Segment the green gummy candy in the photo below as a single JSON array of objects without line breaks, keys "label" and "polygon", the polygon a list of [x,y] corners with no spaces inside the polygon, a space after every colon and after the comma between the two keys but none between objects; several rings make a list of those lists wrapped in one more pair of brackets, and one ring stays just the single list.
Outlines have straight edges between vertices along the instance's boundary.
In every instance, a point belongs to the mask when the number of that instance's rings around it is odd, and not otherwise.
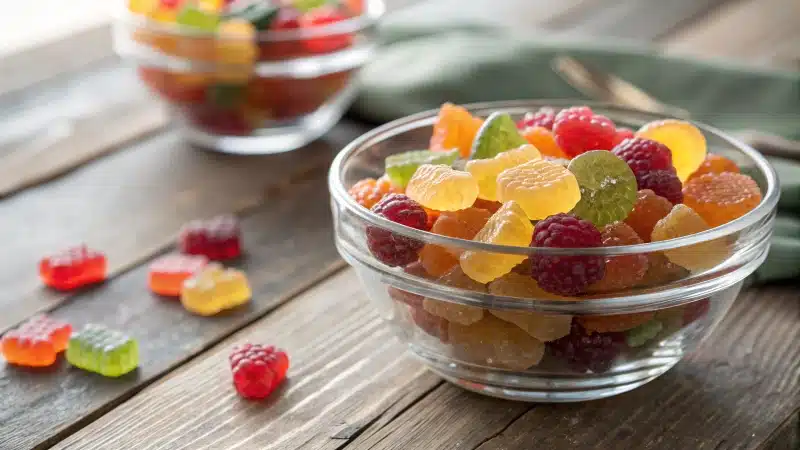
[{"label": "green gummy candy", "polygon": [[225,108],[230,108],[235,106],[244,100],[245,95],[245,86],[240,84],[216,84],[209,87],[207,93],[208,99],[213,105]]},{"label": "green gummy candy", "polygon": [[133,371],[137,367],[139,362],[137,342],[124,334],[107,328],[101,325],[87,325],[85,328],[71,337],[66,350],[66,359],[73,366],[108,377],[118,377]]},{"label": "green gummy candy", "polygon": [[625,162],[609,151],[597,150],[584,153],[578,156],[571,161],[568,168],[576,177],[581,193],[581,198],[572,211],[575,215],[590,222],[599,227],[625,219],[632,209],[637,199],[637,181],[631,169]]},{"label": "green gummy candy", "polygon": [[183,8],[176,18],[176,23],[199,30],[204,31],[211,32],[215,31],[220,22],[220,17],[213,13],[205,12],[193,6],[188,5]]},{"label": "green gummy candy", "polygon": [[293,0],[292,3],[293,6],[302,12],[308,12],[319,7],[323,6],[328,3],[328,0]]},{"label": "green gummy candy", "polygon": [[626,339],[628,346],[633,348],[642,346],[647,342],[656,337],[662,329],[663,325],[661,321],[654,319],[627,331],[626,332]]},{"label": "green gummy candy", "polygon": [[519,147],[528,143],[526,139],[520,134],[514,121],[509,114],[503,113],[492,113],[485,121],[477,133],[473,143],[470,159],[487,159],[492,158],[503,152]]},{"label": "green gummy candy", "polygon": [[257,30],[262,31],[268,30],[275,17],[277,17],[280,8],[270,2],[258,2],[247,5],[246,7],[236,11],[233,11],[225,15],[226,19],[235,18],[243,19],[249,21]]},{"label": "green gummy candy", "polygon": [[452,165],[457,159],[459,155],[458,149],[444,152],[424,150],[410,151],[389,156],[385,160],[385,170],[386,174],[392,183],[400,187],[405,187],[413,176],[418,167],[424,164],[439,164]]}]

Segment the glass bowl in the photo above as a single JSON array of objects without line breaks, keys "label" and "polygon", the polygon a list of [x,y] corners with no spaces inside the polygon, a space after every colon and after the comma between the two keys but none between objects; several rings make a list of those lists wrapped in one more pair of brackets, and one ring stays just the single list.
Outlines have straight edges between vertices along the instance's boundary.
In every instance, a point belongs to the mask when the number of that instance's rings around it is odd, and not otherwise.
[{"label": "glass bowl", "polygon": [[136,65],[139,77],[152,92],[166,102],[188,140],[200,146],[228,153],[249,154],[270,154],[296,149],[324,134],[338,121],[354,99],[356,73],[369,59],[375,47],[375,27],[384,10],[383,0],[364,0],[360,14],[337,22],[312,27],[275,31],[260,31],[253,37],[239,37],[231,32],[199,32],[173,23],[159,22],[131,12],[122,3],[116,14],[114,29],[114,47],[118,54]]},{"label": "glass bowl", "polygon": [[[472,391],[508,399],[544,402],[572,402],[608,397],[636,388],[666,372],[704,339],[719,323],[740,291],[744,279],[766,259],[779,192],[775,172],[759,153],[709,126],[699,125],[708,142],[710,151],[733,159],[756,180],[763,192],[763,202],[741,218],[698,234],[670,240],[636,245],[584,249],[499,246],[437,235],[391,222],[358,205],[347,193],[349,187],[364,177],[379,177],[383,172],[386,155],[427,147],[437,111],[427,111],[386,124],[356,139],[336,157],[329,175],[337,250],[354,267],[373,305],[415,356],[443,378]],[[647,272],[635,287],[618,290],[606,289],[573,298],[552,296],[531,283],[528,258],[534,255],[538,258],[605,258],[607,267],[614,261],[623,267],[633,259],[647,262]],[[418,261],[403,267],[390,267],[372,256],[365,237],[367,232],[413,242],[424,248],[438,246],[455,256],[468,252],[520,262],[510,273],[485,285],[467,278],[458,265],[438,277],[430,276]],[[504,111],[516,118],[542,106],[565,107],[583,102],[549,101],[517,101],[466,105],[472,113],[482,118],[495,111]],[[608,116],[619,125],[634,129],[661,116],[602,104],[588,104],[598,113]]]}]

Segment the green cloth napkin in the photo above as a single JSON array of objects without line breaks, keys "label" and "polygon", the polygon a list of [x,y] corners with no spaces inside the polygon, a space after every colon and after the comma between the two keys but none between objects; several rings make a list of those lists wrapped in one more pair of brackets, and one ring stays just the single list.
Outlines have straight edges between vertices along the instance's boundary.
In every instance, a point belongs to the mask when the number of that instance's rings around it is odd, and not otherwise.
[{"label": "green cloth napkin", "polygon": [[[723,62],[703,61],[659,55],[655,49],[622,41],[554,40],[545,36],[515,34],[499,28],[478,24],[443,25],[434,19],[424,23],[406,19],[387,23],[382,28],[383,47],[361,73],[362,89],[352,111],[359,117],[376,122],[383,122],[424,110],[435,108],[447,101],[457,103],[534,98],[585,98],[550,68],[553,56],[567,54],[587,64],[617,75],[639,86],[660,100],[690,111],[694,119],[727,129],[753,129],[779,134],[791,139],[800,139],[800,73],[742,67]],[[779,217],[768,260],[757,272],[754,279],[759,282],[797,277],[800,273],[800,164],[789,160],[771,159],[780,177],[782,196],[779,207]]]}]

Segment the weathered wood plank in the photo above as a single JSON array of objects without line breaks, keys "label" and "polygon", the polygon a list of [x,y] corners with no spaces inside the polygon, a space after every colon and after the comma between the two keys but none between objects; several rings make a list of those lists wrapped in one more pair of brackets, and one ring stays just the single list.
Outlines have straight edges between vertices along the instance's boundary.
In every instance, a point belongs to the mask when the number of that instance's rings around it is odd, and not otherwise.
[{"label": "weathered wood plank", "polygon": [[[349,270],[338,274],[275,311],[264,319],[238,333],[196,360],[178,370],[162,382],[149,388],[89,426],[58,444],[57,449],[101,449],[110,446],[129,449],[211,449],[276,448],[339,449],[369,425],[378,426],[401,413],[415,401],[440,384],[439,380],[403,353],[403,347],[380,321],[376,311],[367,303],[354,272]],[[232,345],[243,342],[272,343],[288,350],[292,362],[288,384],[275,399],[262,404],[245,401],[237,397],[231,385],[227,357]]]}]

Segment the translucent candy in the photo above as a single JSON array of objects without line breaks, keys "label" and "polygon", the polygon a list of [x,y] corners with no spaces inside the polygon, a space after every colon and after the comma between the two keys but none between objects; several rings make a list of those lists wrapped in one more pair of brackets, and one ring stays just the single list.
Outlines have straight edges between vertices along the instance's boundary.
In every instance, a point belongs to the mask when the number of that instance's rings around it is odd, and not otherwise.
[{"label": "translucent candy", "polygon": [[406,195],[420,204],[424,207],[440,211],[454,211],[471,207],[477,197],[479,188],[477,182],[473,176],[467,172],[457,171],[446,165],[426,165],[419,166],[406,187]]},{"label": "translucent candy", "polygon": [[668,214],[671,210],[673,205],[666,199],[655,194],[652,190],[644,189],[637,192],[637,200],[633,208],[625,219],[624,222],[634,229],[644,242],[650,242],[652,230],[656,223]]},{"label": "translucent candy", "polygon": [[180,25],[193,28],[195,30],[199,31],[212,32],[216,30],[220,22],[220,18],[217,14],[200,9],[191,5],[187,5],[181,9],[176,18],[176,22]]},{"label": "translucent candy", "polygon": [[706,140],[702,132],[691,123],[679,120],[669,119],[647,123],[637,132],[638,136],[657,141],[667,146],[672,154],[672,161],[678,176],[682,182],[686,181],[690,175],[698,169],[705,159],[707,152]]},{"label": "translucent candy", "polygon": [[128,9],[132,12],[138,14],[147,14],[159,7],[160,0],[128,0]]},{"label": "translucent candy", "polygon": [[[486,224],[475,236],[474,241],[492,244],[525,247],[529,246],[534,228],[522,209],[516,202],[510,201],[502,206],[489,220]],[[466,251],[461,255],[460,266],[469,277],[481,283],[488,283],[508,273],[517,265],[527,258],[523,255],[507,254],[470,251]]]},{"label": "translucent candy", "polygon": [[661,321],[657,319],[654,319],[627,331],[626,332],[626,341],[629,347],[635,348],[643,345],[657,336],[661,332],[663,325]]},{"label": "translucent candy", "polygon": [[718,174],[710,173],[691,179],[683,188],[684,204],[695,210],[712,228],[737,219],[758,206],[762,198],[761,192],[755,181],[747,175],[727,172]]},{"label": "translucent candy", "polygon": [[528,143],[528,142],[520,133],[516,125],[511,116],[505,113],[496,112],[489,116],[478,131],[473,143],[470,159],[484,159],[493,158],[501,153],[521,146]]},{"label": "translucent candy", "polygon": [[459,259],[450,252],[444,247],[433,244],[426,244],[419,253],[419,260],[426,272],[432,276],[437,277],[444,275],[459,263]]},{"label": "translucent candy", "polygon": [[686,277],[689,273],[686,269],[669,261],[665,255],[661,252],[652,252],[647,255],[648,259],[648,269],[643,278],[639,281],[638,286],[645,287],[651,287],[660,286]]},{"label": "translucent candy", "polygon": [[651,320],[654,316],[654,312],[642,312],[638,313],[609,315],[585,316],[576,317],[576,321],[588,331],[600,333],[615,332],[621,332],[635,328]]},{"label": "translucent candy", "polygon": [[536,126],[524,130],[523,135],[527,141],[538,149],[542,155],[560,159],[568,159],[568,157],[556,143],[551,130],[540,126]]},{"label": "translucent candy", "polygon": [[[482,308],[450,302],[438,300],[431,298],[425,298],[423,302],[423,308],[428,312],[436,316],[441,317],[451,322],[467,325],[477,322],[484,316],[484,311]],[[465,275],[459,267],[456,267],[437,280],[438,284],[479,292],[486,292],[486,287],[482,284],[476,282]]]},{"label": "translucent candy", "polygon": [[41,315],[32,318],[18,327],[5,333],[0,340],[0,351],[7,362],[17,365],[32,367],[45,367],[56,363],[57,354],[66,348],[72,329],[71,324]]},{"label": "translucent candy", "polygon": [[429,149],[435,151],[448,151],[454,149],[458,149],[462,157],[468,158],[472,150],[473,141],[479,129],[484,122],[480,119],[472,116],[465,108],[448,103],[444,103],[440,109],[436,122],[433,127],[433,133],[430,142]]},{"label": "translucent candy", "polygon": [[569,334],[571,328],[572,316],[568,315],[552,315],[526,311],[496,310],[489,310],[490,313],[502,320],[515,324],[530,335],[543,342],[551,341],[560,338]]},{"label": "translucent candy", "polygon": [[216,314],[224,310],[233,308],[246,303],[250,300],[251,292],[246,276],[241,271],[234,269],[226,269],[217,263],[212,263],[185,281],[181,293],[181,302],[185,309],[199,315],[208,316]]},{"label": "translucent candy", "polygon": [[550,293],[542,289],[538,284],[535,279],[530,276],[530,266],[524,267],[521,265],[513,271],[491,282],[488,287],[490,293],[502,296],[515,297],[524,299],[543,300],[559,300],[570,301],[575,299]]},{"label": "translucent candy", "polygon": [[637,181],[630,167],[621,159],[611,152],[598,150],[583,153],[572,160],[568,168],[576,177],[580,190],[580,200],[571,211],[576,215],[595,224],[599,227],[625,219],[633,207],[637,199]]},{"label": "translucent candy", "polygon": [[519,165],[532,160],[542,158],[539,152],[533,145],[523,145],[523,146],[503,152],[492,158],[471,160],[466,163],[465,169],[474,176],[478,183],[479,189],[479,198],[486,200],[493,201],[497,201],[497,177],[502,171]]},{"label": "translucent candy", "polygon": [[[722,262],[728,255],[729,249],[724,240],[718,239],[664,251],[669,261],[694,272],[710,268]],[[703,232],[710,228],[706,222],[691,208],[683,204],[679,204],[674,206],[671,212],[656,224],[651,235],[652,241],[659,241],[668,240]]]},{"label": "translucent candy", "polygon": [[137,342],[121,332],[109,329],[101,325],[88,325],[71,337],[66,350],[66,358],[69,363],[76,367],[108,377],[118,377],[133,371],[138,365],[139,359]]},{"label": "translucent candy", "polygon": [[689,177],[688,181],[708,173],[723,173],[727,172],[738,173],[741,171],[736,164],[729,159],[717,154],[708,154],[704,161],[696,171]]},{"label": "translucent candy", "polygon": [[439,151],[437,152],[426,150],[411,151],[392,155],[385,159],[385,171],[386,175],[391,181],[395,185],[402,188],[406,186],[419,166],[426,164],[437,165],[441,164],[450,166],[455,162],[459,155],[458,149],[448,151]]},{"label": "translucent candy", "polygon": [[[462,239],[471,240],[486,223],[492,214],[488,211],[480,208],[468,208],[463,210],[450,212],[443,212],[434,223],[431,231],[438,234]],[[419,254],[420,263],[431,276],[442,276],[459,262],[458,258],[463,250],[453,247],[448,248],[434,244],[426,244]]]},{"label": "translucent candy", "polygon": [[[628,255],[612,256],[606,258],[605,271],[603,278],[589,287],[589,292],[609,292],[618,291],[635,286],[644,278],[649,266],[648,257],[644,254],[632,254]],[[604,247],[643,244],[642,240],[632,228],[623,222],[615,222],[604,227],[601,231]]]},{"label": "translucent candy", "polygon": [[544,355],[545,346],[543,342],[535,338],[515,325],[497,318],[492,315],[486,315],[482,320],[467,326],[457,323],[449,323],[449,338],[454,356],[472,363],[513,370],[524,370],[538,364]]},{"label": "translucent candy", "polygon": [[517,202],[525,212],[530,220],[539,220],[558,213],[565,213],[571,210],[581,199],[580,189],[575,175],[561,165],[539,159],[502,171],[497,178],[497,187],[498,199],[504,203],[511,201]]}]

